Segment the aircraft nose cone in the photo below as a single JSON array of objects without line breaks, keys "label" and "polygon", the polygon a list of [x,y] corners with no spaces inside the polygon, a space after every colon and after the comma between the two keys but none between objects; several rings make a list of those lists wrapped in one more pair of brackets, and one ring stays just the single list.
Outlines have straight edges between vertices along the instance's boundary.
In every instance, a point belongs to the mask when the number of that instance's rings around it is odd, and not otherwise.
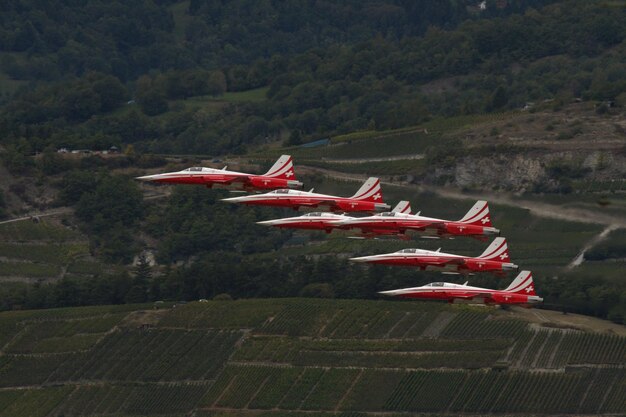
[{"label": "aircraft nose cone", "polygon": [[144,181],[152,181],[156,180],[157,175],[145,175],[147,176],[142,176],[134,178],[137,180]]},{"label": "aircraft nose cone", "polygon": [[264,221],[260,221],[256,222],[256,224],[263,225],[269,225],[267,226],[275,225],[280,223],[280,220],[268,220]]},{"label": "aircraft nose cone", "polygon": [[359,257],[349,258],[350,261],[364,263],[370,262],[372,259],[372,257],[370,256],[365,256],[363,257]]},{"label": "aircraft nose cone", "polygon": [[231,203],[237,203],[241,202],[246,201],[246,197],[233,197],[229,198],[222,199],[220,200],[226,202]]}]

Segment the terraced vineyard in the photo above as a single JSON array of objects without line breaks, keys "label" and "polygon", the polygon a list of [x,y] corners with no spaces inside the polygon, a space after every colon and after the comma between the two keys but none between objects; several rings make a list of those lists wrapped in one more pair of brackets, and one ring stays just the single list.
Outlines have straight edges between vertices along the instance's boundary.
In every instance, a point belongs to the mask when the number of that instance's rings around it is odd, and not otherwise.
[{"label": "terraced vineyard", "polygon": [[46,281],[55,280],[64,276],[87,277],[93,276],[103,272],[105,266],[90,256],[87,237],[78,232],[47,219],[43,219],[36,223],[29,221],[19,221],[0,225],[0,251],[3,259],[0,263],[0,282],[7,281]]},{"label": "terraced vineyard", "polygon": [[219,415],[282,416],[319,415],[366,416],[371,413],[435,413],[439,415],[480,414],[624,414],[626,410],[626,337],[608,333],[594,333],[528,324],[513,313],[494,309],[431,303],[345,300],[277,299],[191,303],[173,308],[154,309],[152,305],[97,307],[0,313],[0,417],[148,416]]}]

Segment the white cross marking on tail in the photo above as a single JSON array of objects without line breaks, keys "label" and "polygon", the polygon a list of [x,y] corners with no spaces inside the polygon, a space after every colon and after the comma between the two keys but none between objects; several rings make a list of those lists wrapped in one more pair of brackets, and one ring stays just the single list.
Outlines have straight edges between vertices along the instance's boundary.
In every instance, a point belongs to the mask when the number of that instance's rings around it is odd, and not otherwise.
[{"label": "white cross marking on tail", "polygon": [[293,172],[292,171],[288,171],[285,175],[288,179],[289,178],[292,176],[293,176]]},{"label": "white cross marking on tail", "polygon": [[533,285],[529,286],[524,290],[528,293],[532,292],[533,290],[533,286],[531,286]]},{"label": "white cross marking on tail", "polygon": [[377,200],[381,198],[381,194],[379,193],[378,193],[374,195],[373,198],[375,200]]},{"label": "white cross marking on tail", "polygon": [[489,217],[486,217],[484,218],[480,221],[484,224],[485,224],[490,221]]},{"label": "white cross marking on tail", "polygon": [[507,255],[505,254],[503,254],[499,256],[501,260],[502,260],[506,259]]}]

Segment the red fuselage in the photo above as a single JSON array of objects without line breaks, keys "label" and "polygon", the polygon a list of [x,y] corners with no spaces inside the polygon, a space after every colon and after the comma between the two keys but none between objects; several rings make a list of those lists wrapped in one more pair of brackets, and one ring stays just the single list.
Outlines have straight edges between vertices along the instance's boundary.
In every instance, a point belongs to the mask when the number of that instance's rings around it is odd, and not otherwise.
[{"label": "red fuselage", "polygon": [[495,290],[449,283],[433,283],[420,287],[408,288],[381,292],[380,294],[408,299],[443,300],[450,302],[459,301],[476,301],[487,304],[515,304],[528,306],[542,302],[543,298],[534,295],[534,292],[524,293],[512,292],[504,290]]},{"label": "red fuselage", "polygon": [[465,224],[460,222],[435,219],[414,215],[398,214],[394,213],[381,215],[353,219],[342,223],[349,228],[356,228],[361,229],[363,233],[382,234],[393,234],[402,235],[408,232],[414,232],[427,235],[441,237],[466,236],[484,240],[488,239],[490,236],[499,234],[499,230],[493,227]]},{"label": "red fuselage", "polygon": [[387,254],[351,258],[352,261],[385,265],[408,266],[420,268],[422,270],[432,270],[465,274],[483,272],[487,272],[499,275],[504,275],[508,271],[517,269],[517,265],[510,262],[502,262],[494,260],[488,260],[480,258],[467,257],[417,249],[410,249]]},{"label": "red fuselage", "polygon": [[326,207],[334,212],[375,212],[389,210],[390,206],[384,203],[380,202],[365,201],[357,199],[340,197],[309,192],[290,190],[277,190],[270,193],[244,196],[224,199],[224,201],[249,205],[255,205],[292,208],[297,210],[302,207],[309,208]]},{"label": "red fuselage", "polygon": [[269,190],[285,188],[289,188],[293,189],[302,187],[302,183],[296,180],[271,177],[263,175],[256,175],[216,169],[199,167],[197,170],[190,169],[177,172],[151,175],[140,177],[138,179],[151,182],[173,184],[203,185],[210,188],[214,186],[220,186],[236,188],[246,190]]}]

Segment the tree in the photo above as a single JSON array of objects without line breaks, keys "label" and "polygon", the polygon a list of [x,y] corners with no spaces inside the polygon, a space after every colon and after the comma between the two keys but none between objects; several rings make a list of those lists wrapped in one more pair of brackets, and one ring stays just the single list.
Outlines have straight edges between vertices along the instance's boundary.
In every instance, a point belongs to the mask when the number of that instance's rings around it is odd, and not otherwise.
[{"label": "tree", "polygon": [[88,86],[78,86],[70,89],[64,93],[61,102],[61,108],[65,117],[71,120],[84,120],[97,113],[101,107],[101,100],[98,94]]},{"label": "tree", "polygon": [[495,90],[492,94],[488,103],[487,108],[488,111],[498,110],[502,108],[507,104],[509,100],[507,91],[504,87],[500,85]]},{"label": "tree", "polygon": [[53,175],[67,170],[70,166],[69,162],[56,153],[53,147],[48,146],[43,152],[40,159],[37,161],[37,165],[44,175]]},{"label": "tree", "polygon": [[288,147],[289,146],[296,146],[302,144],[302,135],[300,130],[296,129],[293,129],[291,133],[287,142]]},{"label": "tree", "polygon": [[214,71],[210,73],[208,81],[207,91],[209,95],[218,96],[224,94],[227,90],[227,84],[226,77],[222,71]]},{"label": "tree", "polygon": [[133,303],[137,303],[146,302],[148,295],[148,290],[152,280],[152,276],[151,267],[144,251],[138,257],[137,264],[134,270],[135,275],[133,279],[133,283],[126,297],[126,302]]},{"label": "tree", "polygon": [[142,97],[138,99],[142,110],[146,115],[151,116],[155,116],[165,112],[168,110],[168,103],[165,94],[155,89],[152,89],[145,93],[144,93]]},{"label": "tree", "polygon": [[117,77],[107,75],[99,79],[93,83],[93,90],[99,95],[101,104],[100,111],[103,112],[107,112],[115,109],[118,107],[128,99],[128,91]]},{"label": "tree", "polygon": [[58,199],[63,204],[74,204],[80,200],[83,194],[93,191],[96,187],[97,179],[93,172],[76,170],[66,173],[61,181],[61,187]]},{"label": "tree", "polygon": [[118,223],[126,227],[133,227],[141,217],[143,213],[143,196],[136,184],[127,178],[119,176],[104,176],[100,181],[92,192],[83,195],[78,202],[76,209],[76,214],[80,219],[90,223],[93,228],[97,231],[102,231],[109,230],[111,226]]},{"label": "tree", "polygon": [[152,280],[152,275],[151,266],[144,251],[138,256],[137,263],[135,270],[135,283],[141,283],[145,285]]}]

